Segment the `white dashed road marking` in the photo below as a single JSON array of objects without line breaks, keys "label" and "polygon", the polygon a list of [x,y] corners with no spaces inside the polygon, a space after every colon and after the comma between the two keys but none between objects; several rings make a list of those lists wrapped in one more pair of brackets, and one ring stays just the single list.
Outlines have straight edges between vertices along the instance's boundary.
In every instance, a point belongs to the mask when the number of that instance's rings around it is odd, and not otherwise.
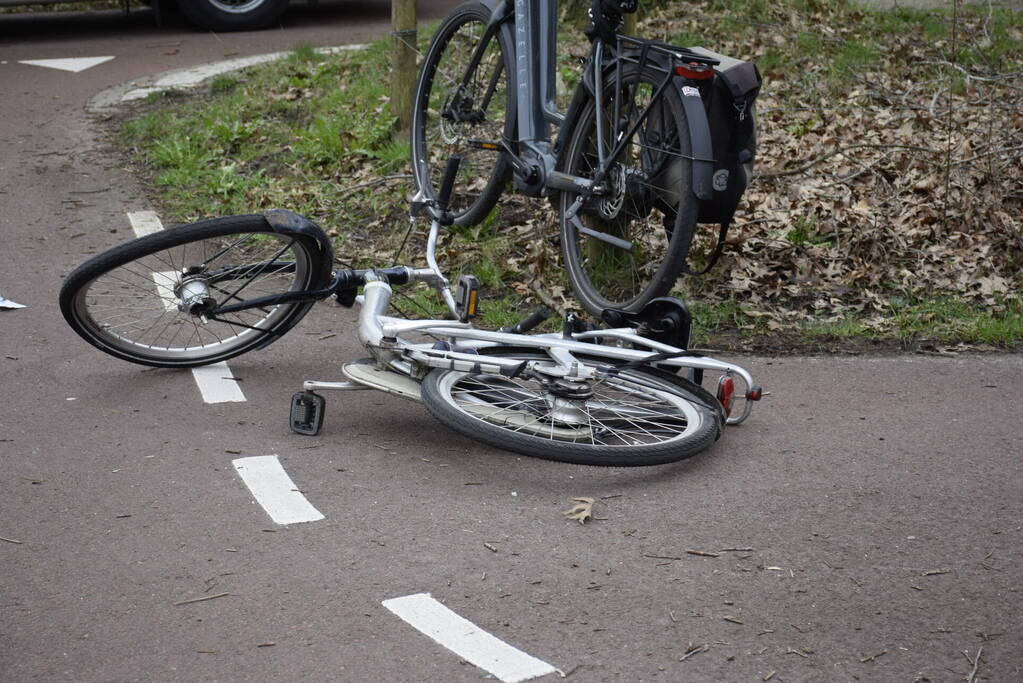
[{"label": "white dashed road marking", "polygon": [[177,300],[175,295],[173,289],[177,281],[177,273],[173,271],[152,272],[152,278],[156,286],[159,295],[163,301],[164,309],[169,312],[177,310]]},{"label": "white dashed road marking", "polygon": [[325,517],[314,508],[297,488],[280,463],[276,455],[240,458],[232,461],[236,470],[256,500],[260,504],[275,523],[283,525],[316,521]]},{"label": "white dashed road marking", "polygon": [[114,56],[102,56],[100,57],[66,58],[35,60],[20,60],[19,63],[24,64],[56,69],[66,71],[77,73],[114,59]]},{"label": "white dashed road marking", "polygon": [[245,397],[226,362],[222,362],[193,368],[192,373],[205,403],[246,402]]},{"label": "white dashed road marking", "polygon": [[[226,362],[193,368],[192,373],[205,403],[244,402],[246,398]],[[156,233],[163,229],[162,221],[154,211],[128,212],[128,218],[137,237],[141,237]],[[171,286],[177,279],[177,273],[169,272],[153,272],[151,275],[158,293],[163,300],[165,308],[169,311],[176,309],[176,297]]]},{"label": "white dashed road marking", "polygon": [[426,593],[421,593],[382,601],[383,606],[412,626],[465,660],[486,671],[505,683],[514,683],[557,672],[553,666],[515,648],[480,628],[457,614]]},{"label": "white dashed road marking", "polygon": [[152,211],[127,212],[128,218],[137,237],[141,237],[158,232],[163,229],[162,222],[157,214]]}]

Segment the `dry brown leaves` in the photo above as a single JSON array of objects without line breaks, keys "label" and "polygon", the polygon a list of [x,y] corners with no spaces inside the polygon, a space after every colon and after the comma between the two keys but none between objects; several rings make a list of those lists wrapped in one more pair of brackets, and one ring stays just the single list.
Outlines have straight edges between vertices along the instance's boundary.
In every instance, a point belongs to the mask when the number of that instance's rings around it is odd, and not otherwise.
[{"label": "dry brown leaves", "polygon": [[[921,35],[908,34],[893,38],[874,66],[858,75],[844,95],[822,100],[811,73],[793,77],[782,67],[768,72],[759,102],[759,138],[756,178],[737,214],[728,250],[702,293],[714,297],[738,296],[753,310],[780,321],[811,315],[818,319],[863,312],[882,327],[886,296],[895,291],[911,294],[950,294],[991,306],[1023,289],[1023,67],[1002,74],[976,67],[968,69],[946,62],[947,43],[929,44]],[[808,27],[790,21],[764,25],[757,50],[792,39]],[[648,32],[670,34],[697,30],[698,17],[682,23],[672,19],[667,11],[647,21]],[[921,82],[937,69],[957,88]],[[959,27],[960,35],[982,35],[985,27],[975,21]],[[749,57],[750,45],[720,47],[729,54]],[[709,249],[715,236],[707,229],[698,248]],[[824,33],[842,34],[823,17]]]}]

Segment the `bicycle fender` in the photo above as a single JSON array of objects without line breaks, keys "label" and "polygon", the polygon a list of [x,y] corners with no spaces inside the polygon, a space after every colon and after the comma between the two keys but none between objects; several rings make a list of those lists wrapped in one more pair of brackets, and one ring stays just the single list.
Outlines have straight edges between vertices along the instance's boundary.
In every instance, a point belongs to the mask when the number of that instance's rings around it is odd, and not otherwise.
[{"label": "bicycle fender", "polygon": [[[505,38],[505,45],[515,46],[513,29],[514,23],[514,8],[512,0],[477,0],[478,4],[486,9],[491,15],[487,26],[488,30],[495,25],[500,25],[497,29]],[[513,92],[517,92],[515,68],[505,75],[508,88]],[[513,100],[512,107],[517,106],[517,100]],[[514,116],[512,120],[518,120]]]},{"label": "bicycle fender", "polygon": [[317,275],[316,288],[323,288],[331,281],[333,261],[333,247],[330,239],[324,231],[316,224],[307,218],[291,211],[282,209],[271,209],[263,212],[263,216],[267,222],[276,232],[287,235],[292,235],[313,241],[316,245],[320,258],[319,263],[315,264]]},{"label": "bicycle fender", "polygon": [[487,8],[491,13],[491,24],[502,20],[508,18],[512,11],[512,3],[508,0],[478,0],[479,4]]},{"label": "bicycle fender", "polygon": [[686,84],[686,79],[676,76],[673,81],[683,106],[690,135],[691,151],[693,159],[692,172],[692,190],[699,200],[709,200],[713,198],[713,151],[708,121],[703,101],[697,88]]}]

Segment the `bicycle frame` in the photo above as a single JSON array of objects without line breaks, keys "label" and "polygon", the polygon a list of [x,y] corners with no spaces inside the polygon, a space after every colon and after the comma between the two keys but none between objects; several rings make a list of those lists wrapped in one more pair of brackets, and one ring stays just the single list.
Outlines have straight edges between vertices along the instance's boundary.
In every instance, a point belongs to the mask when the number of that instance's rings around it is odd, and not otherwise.
[{"label": "bicycle frame", "polygon": [[[550,360],[544,363],[544,374],[582,380],[596,379],[593,368],[578,362],[576,356],[626,363],[647,360],[652,354],[684,352],[678,348],[642,337],[629,328],[607,329],[561,335],[555,334],[525,335],[475,329],[470,324],[443,320],[411,320],[386,316],[393,290],[385,273],[398,276],[404,282],[424,282],[439,292],[454,315],[459,316],[447,280],[436,264],[435,249],[441,226],[439,220],[433,219],[426,250],[427,268],[415,269],[402,266],[376,271],[360,271],[360,279],[364,280],[363,294],[356,299],[361,306],[358,322],[358,338],[378,364],[399,375],[421,379],[426,370],[434,368],[499,374],[514,376],[523,370],[527,362],[473,353],[479,349],[494,347],[530,348],[547,354]],[[703,356],[688,356],[657,361],[658,366],[679,369],[708,370],[740,378],[748,392],[754,387],[751,375],[740,366]],[[304,390],[354,390],[371,388],[357,382],[335,382],[305,381]],[[433,343],[415,343],[402,337],[415,332],[447,340],[456,348],[436,348]],[[349,281],[339,272],[331,289],[307,293],[309,298],[326,298]],[[741,413],[727,417],[727,424],[738,424],[747,418],[752,409],[752,401],[746,400]],[[265,300],[247,302],[249,307],[271,303]],[[613,339],[615,346],[601,343]]]},{"label": "bicycle frame", "polygon": [[[498,143],[514,171],[517,188],[529,194],[539,195],[552,190],[599,196],[605,191],[601,181],[629,138],[645,120],[650,107],[640,112],[627,131],[612,131],[612,140],[604,140],[602,127],[597,128],[598,166],[593,179],[558,172],[558,149],[551,141],[550,128],[557,125],[559,139],[578,123],[574,113],[575,101],[567,113],[559,112],[556,100],[557,0],[479,0],[492,11],[492,18],[466,73],[467,80],[482,56],[483,49],[499,30],[509,31],[514,71],[507,74],[508,86],[515,94],[517,140]],[[686,113],[694,162],[693,191],[700,200],[711,197],[712,152],[706,115],[697,90],[685,87],[686,80],[674,71],[674,62],[683,58],[687,63],[713,67],[720,62],[713,57],[686,49],[676,48],[618,34],[613,52],[618,70],[624,58],[647,64],[649,59],[661,66],[664,76],[650,102],[657,101],[671,86],[677,90]],[[601,38],[595,37],[586,64],[599,110],[603,110],[604,53],[605,45]],[[609,235],[586,229],[587,234],[629,250],[632,245]],[[622,53],[626,45],[638,51],[639,57],[630,58]]]},{"label": "bicycle frame", "polygon": [[[355,299],[361,306],[358,324],[359,339],[378,364],[399,375],[420,379],[424,371],[431,368],[489,372],[513,375],[523,370],[523,362],[472,353],[478,349],[501,346],[534,349],[547,354],[553,363],[544,364],[544,374],[584,380],[594,379],[592,369],[577,361],[575,355],[626,363],[647,361],[651,355],[685,353],[682,349],[642,337],[629,328],[605,329],[567,334],[528,335],[474,329],[470,324],[443,320],[410,320],[386,316],[392,292],[391,284],[422,282],[437,290],[456,319],[460,315],[449,285],[436,260],[436,247],[442,225],[441,217],[431,201],[432,220],[425,251],[426,269],[400,266],[371,270],[343,270],[334,272],[329,285],[321,289],[287,292],[195,311],[196,315],[215,320],[220,316],[249,309],[320,300],[333,296],[343,301],[343,294],[362,284],[364,293]],[[267,215],[280,233],[322,242],[324,259],[316,268],[326,267],[333,260],[332,248],[319,228],[296,214],[277,211]],[[748,391],[755,388],[751,377],[742,367],[707,357],[688,355],[655,361],[658,366],[679,369],[708,370],[740,378]],[[229,281],[267,267],[266,262],[226,268],[214,273],[218,281]],[[439,349],[428,343],[413,343],[402,337],[415,332],[449,340],[457,349]],[[355,382],[330,382],[306,381],[305,389],[349,390],[370,388]],[[752,408],[751,401],[747,400],[741,413],[727,418],[727,424],[737,424],[747,418]],[[287,270],[287,263],[274,266]],[[614,347],[604,342],[614,340]]]},{"label": "bicycle frame", "polygon": [[[407,320],[384,315],[390,301],[392,289],[383,279],[367,281],[363,295],[358,327],[360,340],[378,363],[401,375],[421,378],[425,369],[434,368],[515,376],[530,363],[543,362],[544,374],[582,380],[596,379],[593,369],[579,362],[576,356],[624,363],[647,360],[652,353],[683,351],[674,347],[641,337],[629,328],[607,329],[576,333],[567,338],[557,334],[523,335],[474,329],[470,324],[439,320]],[[658,366],[680,369],[708,370],[739,378],[746,385],[742,395],[754,387],[752,377],[743,367],[708,357],[690,356],[658,362]],[[475,350],[501,346],[533,349],[548,355],[549,361],[521,361],[473,353]],[[437,348],[431,343],[415,343],[405,340],[402,335],[416,332],[451,341],[459,350]],[[308,381],[303,384],[306,391],[321,389],[364,389],[369,387],[355,383],[333,383]],[[740,414],[728,416],[726,423],[732,425],[742,423],[751,413],[752,401],[746,400]],[[613,346],[593,342],[613,339],[619,345]],[[648,349],[626,348],[625,344]]]},{"label": "bicycle frame", "polygon": [[544,162],[544,167],[552,169],[555,159],[550,144],[549,125],[561,125],[565,117],[557,110],[555,79],[557,36],[557,0],[514,0],[514,49],[513,62],[515,66],[514,79],[509,81],[509,87],[513,87],[516,94],[516,112],[520,145]]}]

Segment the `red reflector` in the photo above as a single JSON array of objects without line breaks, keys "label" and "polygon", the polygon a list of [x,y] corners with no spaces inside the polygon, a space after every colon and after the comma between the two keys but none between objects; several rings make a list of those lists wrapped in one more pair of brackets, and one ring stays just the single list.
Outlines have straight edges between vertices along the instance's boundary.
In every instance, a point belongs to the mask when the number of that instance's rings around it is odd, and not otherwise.
[{"label": "red reflector", "polygon": [[703,80],[712,78],[714,73],[712,68],[706,65],[701,65],[693,63],[687,65],[678,65],[674,68],[676,74],[683,77],[696,80]]},{"label": "red reflector", "polygon": [[717,398],[721,404],[726,417],[730,416],[732,407],[732,402],[734,394],[734,381],[729,377],[722,377],[718,384]]}]

